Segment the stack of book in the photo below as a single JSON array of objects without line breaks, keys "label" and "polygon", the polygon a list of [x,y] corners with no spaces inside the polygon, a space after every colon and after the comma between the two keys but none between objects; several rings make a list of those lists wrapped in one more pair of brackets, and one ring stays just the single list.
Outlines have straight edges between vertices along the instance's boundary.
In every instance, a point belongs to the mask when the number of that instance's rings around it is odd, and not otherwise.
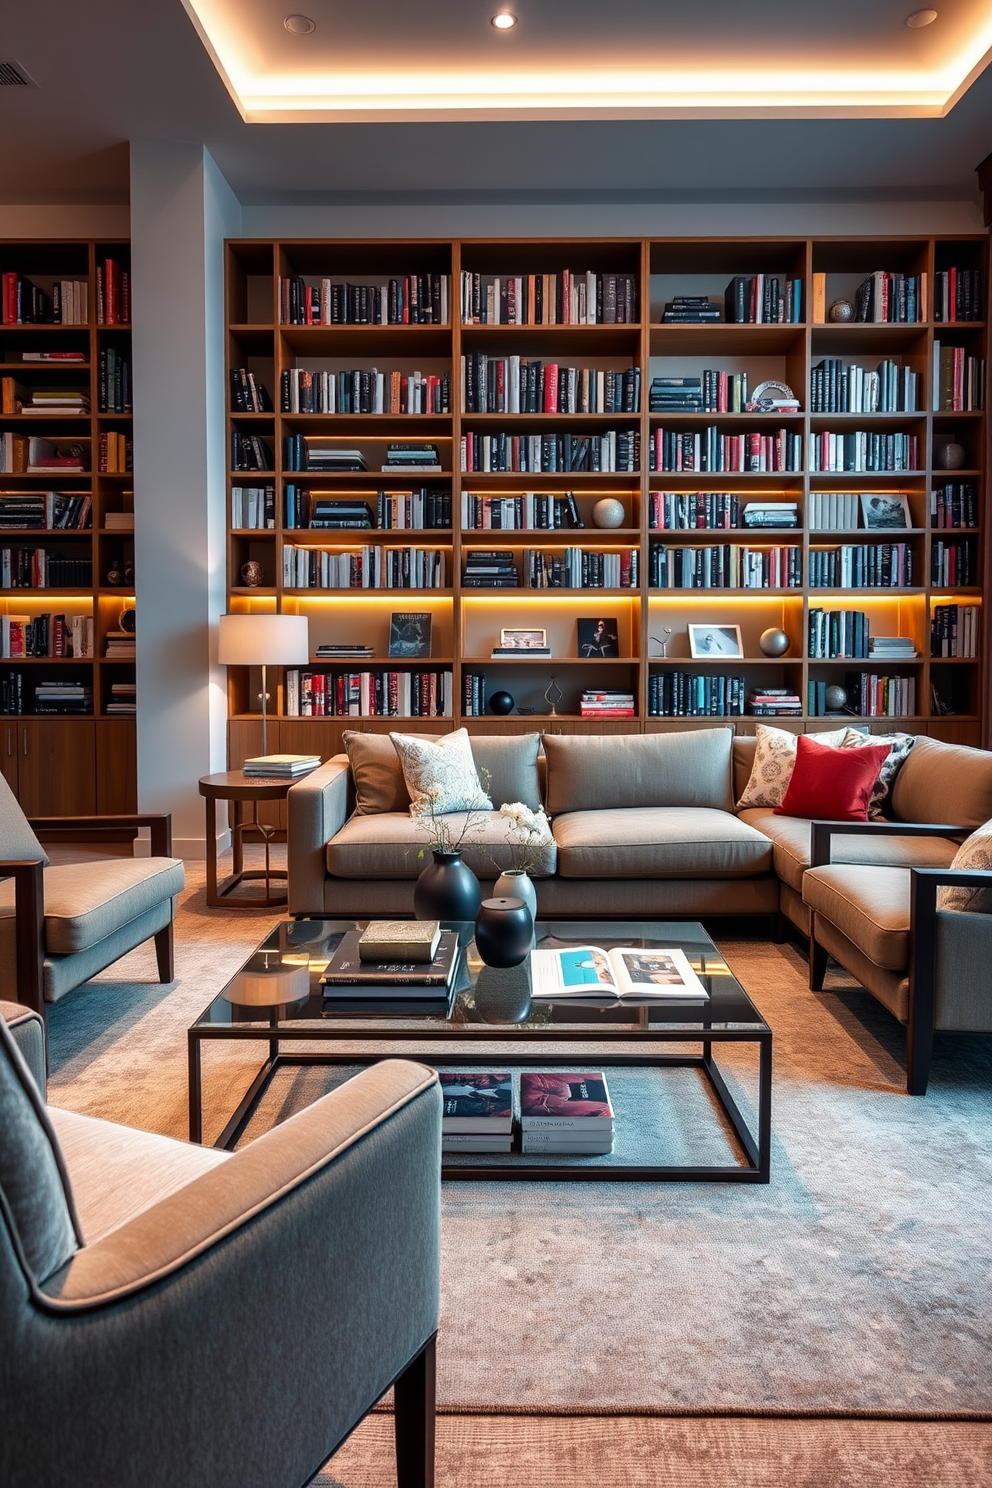
[{"label": "stack of book", "polygon": [[134,659],[136,655],[136,637],[134,633],[122,630],[107,631],[105,656],[110,659]]},{"label": "stack of book", "polygon": [[93,696],[91,687],[81,682],[51,680],[36,685],[34,710],[36,714],[47,714],[68,715],[72,714],[89,715],[93,710]]},{"label": "stack of book", "polygon": [[107,716],[132,716],[136,714],[136,683],[115,682],[111,686],[111,695],[106,707]]},{"label": "stack of book", "polygon": [[437,922],[378,921],[364,929],[346,932],[321,978],[326,1011],[361,1012],[388,1015],[423,1014],[444,1017],[449,1013],[459,955],[458,933],[451,931],[441,931]]},{"label": "stack of book", "polygon": [[62,389],[36,389],[30,393],[29,400],[22,403],[19,412],[27,415],[88,416],[90,409],[90,398],[88,393],[82,391]]},{"label": "stack of book", "polygon": [[332,499],[313,494],[311,498],[309,528],[344,529],[358,528],[371,529],[375,524],[372,508],[367,501],[355,499]]},{"label": "stack of book", "polygon": [[466,588],[514,588],[519,586],[519,576],[512,550],[495,550],[469,549],[464,552],[464,570],[461,585]]},{"label": "stack of book", "polygon": [[701,377],[686,376],[684,377],[655,377],[652,381],[649,393],[649,411],[653,413],[664,413],[669,411],[688,412],[702,412],[702,392]]},{"label": "stack of book", "polygon": [[606,1154],[613,1150],[614,1114],[603,1073],[599,1071],[567,1072],[557,1070],[550,1071],[524,1071],[521,1075],[521,1125],[523,1153]]},{"label": "stack of book", "polygon": [[[303,469],[327,474],[357,472],[368,469],[361,449],[337,446],[315,439],[290,435],[286,446],[293,445],[292,452],[287,448],[287,454],[293,457],[287,461],[289,469]],[[293,441],[302,441],[303,451],[299,450]],[[296,462],[302,453],[302,461]]]},{"label": "stack of book", "polygon": [[869,639],[869,654],[871,659],[895,661],[916,659],[919,654],[911,637],[897,636],[876,636]]},{"label": "stack of book", "polygon": [[374,646],[360,643],[320,643],[316,650],[316,659],[361,658],[371,658],[375,653]]},{"label": "stack of book", "polygon": [[795,528],[799,526],[798,503],[786,501],[747,502],[744,509],[744,527],[749,528],[763,527],[778,528]]},{"label": "stack of book", "polygon": [[467,1152],[508,1152],[512,1150],[512,1080],[509,1072],[484,1070],[452,1071],[438,1071],[443,1098],[442,1117],[442,1151]]},{"label": "stack of book", "polygon": [[786,688],[770,688],[764,687],[750,691],[748,698],[748,709],[751,714],[757,716],[802,716],[803,710],[801,699],[796,692]]},{"label": "stack of book", "polygon": [[418,473],[441,473],[442,467],[436,445],[419,443],[405,443],[403,444],[390,444],[387,448],[386,462],[382,466],[383,472]]},{"label": "stack of book", "polygon": [[722,309],[720,305],[706,296],[678,296],[666,303],[662,319],[664,323],[704,323],[719,322],[722,318]]},{"label": "stack of book", "polygon": [[582,692],[580,699],[580,715],[585,718],[635,717],[634,696],[632,692],[607,689],[587,689]]},{"label": "stack of book", "polygon": [[243,766],[244,775],[295,779],[308,773],[319,766],[321,762],[319,755],[272,754],[246,759]]}]

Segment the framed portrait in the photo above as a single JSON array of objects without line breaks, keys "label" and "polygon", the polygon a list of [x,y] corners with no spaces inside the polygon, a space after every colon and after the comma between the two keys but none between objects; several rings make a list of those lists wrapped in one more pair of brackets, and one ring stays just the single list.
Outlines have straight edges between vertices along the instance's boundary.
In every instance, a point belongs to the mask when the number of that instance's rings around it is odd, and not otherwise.
[{"label": "framed portrait", "polygon": [[515,649],[523,651],[535,649],[543,649],[547,647],[546,630],[537,628],[512,628],[500,630],[500,647],[504,649]]},{"label": "framed portrait", "polygon": [[700,659],[713,658],[744,658],[740,625],[690,624],[688,630],[691,657]]},{"label": "framed portrait", "polygon": [[868,529],[905,529],[911,526],[908,499],[905,494],[862,494],[860,498],[864,526]]},{"label": "framed portrait", "polygon": [[431,653],[431,640],[432,616],[430,612],[394,612],[391,617],[388,644],[388,656],[396,658],[428,658]]},{"label": "framed portrait", "polygon": [[577,620],[578,636],[578,655],[583,658],[618,658],[620,654],[618,622],[615,618],[583,618]]}]

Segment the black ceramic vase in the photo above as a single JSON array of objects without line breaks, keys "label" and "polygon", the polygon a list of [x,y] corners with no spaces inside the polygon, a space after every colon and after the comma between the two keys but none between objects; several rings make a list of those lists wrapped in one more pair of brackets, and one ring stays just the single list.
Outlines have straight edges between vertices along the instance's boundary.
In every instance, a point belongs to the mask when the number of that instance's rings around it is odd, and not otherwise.
[{"label": "black ceramic vase", "polygon": [[439,919],[443,921],[474,921],[479,909],[481,896],[479,883],[474,873],[463,861],[460,852],[442,852],[433,849],[431,862],[421,871],[414,889],[414,910],[419,919]]},{"label": "black ceramic vase", "polygon": [[532,945],[533,921],[529,908],[520,899],[505,897],[482,900],[475,923],[475,942],[478,953],[485,965],[502,968],[517,966],[524,961]]}]

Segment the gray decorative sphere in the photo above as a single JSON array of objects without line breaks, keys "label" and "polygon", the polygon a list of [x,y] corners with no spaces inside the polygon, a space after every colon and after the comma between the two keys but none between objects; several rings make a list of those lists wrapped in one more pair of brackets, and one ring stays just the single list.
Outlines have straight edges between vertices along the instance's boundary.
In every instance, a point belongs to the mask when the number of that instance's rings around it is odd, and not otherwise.
[{"label": "gray decorative sphere", "polygon": [[763,654],[769,657],[779,657],[784,655],[789,651],[791,644],[791,639],[784,630],[772,627],[763,631],[759,638],[759,645]]},{"label": "gray decorative sphere", "polygon": [[617,528],[623,525],[625,518],[625,510],[622,502],[615,498],[604,498],[595,503],[592,514],[594,524],[600,528]]},{"label": "gray decorative sphere", "polygon": [[514,700],[511,694],[505,691],[500,691],[493,694],[489,700],[489,708],[492,713],[498,715],[506,715],[510,713],[514,705]]},{"label": "gray decorative sphere", "polygon": [[837,684],[829,684],[825,690],[825,704],[828,710],[835,712],[842,710],[847,706],[847,693],[844,687]]},{"label": "gray decorative sphere", "polygon": [[855,312],[852,303],[845,299],[836,299],[830,306],[828,312],[828,320],[835,323],[847,323],[854,320]]},{"label": "gray decorative sphere", "polygon": [[936,454],[936,467],[942,470],[958,470],[964,467],[966,460],[966,452],[964,447],[959,443],[952,441],[942,446]]}]

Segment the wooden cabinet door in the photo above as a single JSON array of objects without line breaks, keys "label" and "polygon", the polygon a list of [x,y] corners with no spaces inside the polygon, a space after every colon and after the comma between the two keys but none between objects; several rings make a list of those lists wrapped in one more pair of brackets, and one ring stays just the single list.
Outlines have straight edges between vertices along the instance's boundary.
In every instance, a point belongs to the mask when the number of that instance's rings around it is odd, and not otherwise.
[{"label": "wooden cabinet door", "polygon": [[18,754],[19,740],[18,723],[16,719],[8,719],[0,723],[0,771],[16,796],[19,790]]},{"label": "wooden cabinet door", "polygon": [[98,720],[96,724],[96,809],[101,814],[124,814],[135,813],[137,808],[136,757],[136,719],[123,717]]},{"label": "wooden cabinet door", "polygon": [[17,746],[18,792],[21,807],[27,815],[93,815],[96,810],[95,723],[92,719],[71,718],[30,719],[20,718],[14,726]]}]

